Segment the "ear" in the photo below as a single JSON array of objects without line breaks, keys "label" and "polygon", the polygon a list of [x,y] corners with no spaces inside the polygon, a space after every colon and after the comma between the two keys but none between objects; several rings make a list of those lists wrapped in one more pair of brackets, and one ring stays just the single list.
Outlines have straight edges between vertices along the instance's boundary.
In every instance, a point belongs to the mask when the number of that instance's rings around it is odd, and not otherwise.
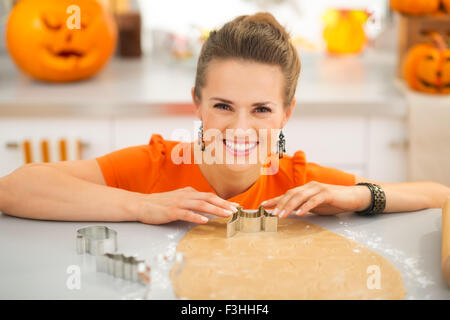
[{"label": "ear", "polygon": [[296,102],[296,98],[294,97],[292,100],[291,104],[286,108],[284,116],[282,123],[282,127],[284,127],[286,123],[287,123],[291,116],[295,107]]},{"label": "ear", "polygon": [[194,91],[195,91],[193,86],[191,89],[191,95],[193,103],[195,106],[195,112],[196,116],[200,119],[200,102],[196,96],[195,95]]}]

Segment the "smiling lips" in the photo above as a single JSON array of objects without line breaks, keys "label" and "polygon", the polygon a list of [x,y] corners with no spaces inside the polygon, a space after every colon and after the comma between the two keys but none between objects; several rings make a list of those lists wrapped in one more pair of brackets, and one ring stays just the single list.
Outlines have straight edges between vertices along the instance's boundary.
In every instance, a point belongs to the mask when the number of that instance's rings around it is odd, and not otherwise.
[{"label": "smiling lips", "polygon": [[248,141],[233,141],[225,139],[223,139],[223,142],[225,146],[226,150],[235,156],[245,156],[249,154],[253,150],[254,150],[259,143],[259,141],[250,142]]}]

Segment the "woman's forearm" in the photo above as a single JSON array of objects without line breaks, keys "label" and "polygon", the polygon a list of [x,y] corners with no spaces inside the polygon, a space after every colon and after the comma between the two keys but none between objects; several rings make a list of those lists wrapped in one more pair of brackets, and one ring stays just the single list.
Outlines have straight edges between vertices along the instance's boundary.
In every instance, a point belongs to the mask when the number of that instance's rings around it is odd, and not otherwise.
[{"label": "woman's forearm", "polygon": [[51,220],[94,221],[136,221],[140,194],[89,182],[70,175],[58,169],[47,166],[29,165],[20,168],[0,179],[0,211],[10,215],[27,218]]},{"label": "woman's forearm", "polygon": [[431,208],[442,208],[446,199],[450,196],[450,188],[441,184],[433,182],[410,182],[406,183],[393,183],[381,184],[386,196],[386,207],[384,211],[388,212],[413,211]]}]

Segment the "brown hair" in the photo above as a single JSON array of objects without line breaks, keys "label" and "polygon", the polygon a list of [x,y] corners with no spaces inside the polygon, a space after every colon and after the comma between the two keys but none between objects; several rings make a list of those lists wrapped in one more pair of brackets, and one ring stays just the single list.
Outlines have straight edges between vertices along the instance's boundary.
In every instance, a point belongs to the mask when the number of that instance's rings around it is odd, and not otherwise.
[{"label": "brown hair", "polygon": [[214,59],[220,59],[235,58],[265,63],[280,66],[284,75],[285,85],[284,102],[285,106],[289,105],[294,97],[301,66],[300,60],[296,49],[291,42],[289,34],[286,31],[270,13],[263,12],[252,15],[242,15],[225,24],[222,28],[210,32],[209,36],[202,47],[197,66],[197,70],[195,82],[194,93],[197,98],[201,99],[201,90],[205,85],[206,79],[206,72],[209,62]]}]

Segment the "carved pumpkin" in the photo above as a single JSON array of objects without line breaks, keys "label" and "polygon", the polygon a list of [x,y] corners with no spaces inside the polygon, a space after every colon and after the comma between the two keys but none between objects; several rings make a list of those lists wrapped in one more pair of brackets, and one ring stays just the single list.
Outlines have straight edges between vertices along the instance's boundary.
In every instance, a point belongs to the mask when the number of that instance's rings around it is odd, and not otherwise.
[{"label": "carved pumpkin", "polygon": [[390,6],[393,11],[397,11],[405,14],[416,15],[421,15],[428,14],[436,12],[439,8],[440,4],[440,0],[390,0]]},{"label": "carved pumpkin", "polygon": [[445,42],[439,34],[432,33],[433,43],[423,44],[419,44],[415,46],[409,51],[404,64],[404,73],[405,79],[409,85],[413,90],[435,94],[450,94],[450,50]]},{"label": "carved pumpkin", "polygon": [[[8,50],[15,63],[25,72],[35,78],[46,81],[59,82],[73,81],[89,77],[101,69],[113,53],[117,40],[117,30],[113,19],[97,1],[93,0],[20,0],[11,12],[7,25],[6,37]],[[79,17],[72,16],[77,13],[68,8],[74,5],[79,7]],[[72,27],[75,20],[75,28]]]},{"label": "carved pumpkin", "polygon": [[352,54],[361,52],[367,42],[367,38],[364,29],[364,24],[369,16],[366,11],[352,10],[335,10],[327,10],[323,18],[325,25],[323,36],[326,43],[328,52],[335,54]]}]

